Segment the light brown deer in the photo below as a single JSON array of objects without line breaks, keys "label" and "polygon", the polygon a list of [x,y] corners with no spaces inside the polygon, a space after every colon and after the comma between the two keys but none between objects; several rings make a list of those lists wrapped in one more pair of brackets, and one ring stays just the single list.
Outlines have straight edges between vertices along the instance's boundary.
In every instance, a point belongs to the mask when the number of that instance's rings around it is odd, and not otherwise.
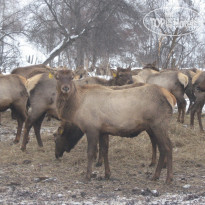
[{"label": "light brown deer", "polygon": [[18,125],[16,137],[14,141],[14,143],[18,143],[20,139],[23,123],[25,120],[27,116],[27,108],[28,94],[26,90],[25,85],[26,79],[20,76],[13,74],[9,74],[11,75],[0,75],[0,112],[6,110],[10,108],[12,112],[12,116],[14,116],[17,121]]},{"label": "light brown deer", "polygon": [[184,97],[185,89],[187,87],[188,83],[188,77],[184,74],[178,71],[173,71],[159,72],[152,68],[151,63],[144,67],[144,68],[138,75],[142,77],[146,83],[159,85],[165,88],[172,93],[175,97],[177,101],[178,111],[178,116],[177,121],[183,123],[186,109],[186,101]]},{"label": "light brown deer", "polygon": [[56,75],[57,83],[57,100],[56,102],[58,114],[61,120],[71,123],[79,127],[82,132],[86,133],[88,144],[88,161],[86,178],[89,180],[91,178],[92,168],[92,164],[96,151],[98,139],[102,147],[105,169],[105,177],[110,178],[110,171],[108,159],[108,146],[106,143],[108,135],[113,135],[133,138],[143,131],[146,131],[153,140],[158,146],[160,155],[157,167],[153,179],[155,180],[159,178],[161,170],[163,166],[165,157],[167,157],[167,177],[166,182],[169,183],[173,180],[172,165],[172,145],[168,135],[168,126],[170,117],[172,113],[173,104],[173,99],[167,90],[156,85],[148,85],[120,90],[113,90],[107,87],[96,85],[92,85],[78,86],[73,80],[74,76],[72,70],[58,71]]}]

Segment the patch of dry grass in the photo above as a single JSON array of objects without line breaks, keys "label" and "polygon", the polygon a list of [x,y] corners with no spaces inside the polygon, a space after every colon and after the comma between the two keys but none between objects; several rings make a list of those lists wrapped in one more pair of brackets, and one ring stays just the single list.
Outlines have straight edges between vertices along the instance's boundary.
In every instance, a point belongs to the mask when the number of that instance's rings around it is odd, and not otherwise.
[{"label": "patch of dry grass", "polygon": [[[168,187],[164,185],[166,174],[165,170],[162,171],[162,175],[159,182],[151,182],[150,178],[155,169],[148,166],[151,160],[151,144],[148,135],[144,132],[137,137],[132,139],[113,136],[110,137],[110,143],[109,156],[111,172],[111,181],[92,181],[88,186],[93,186],[100,183],[108,189],[113,190],[115,186],[122,186],[126,189],[134,188],[136,185],[141,187],[148,186],[161,189],[162,192],[168,189],[174,191],[185,183],[193,183],[192,187],[201,187],[205,183],[201,180],[201,176],[205,176],[205,134],[198,131],[199,130],[197,122],[194,131],[187,126],[189,122],[189,116],[186,116],[185,125],[180,124],[176,122],[176,114],[170,122],[169,136],[173,144],[173,163],[175,181],[172,186]],[[23,153],[20,149],[20,144],[15,145],[9,140],[0,142],[0,160],[1,166],[0,171],[4,176],[1,183],[6,184],[12,182],[17,182],[27,187],[33,186],[35,177],[49,177],[58,179],[55,185],[49,184],[43,184],[44,188],[58,190],[75,187],[79,188],[77,181],[83,181],[85,176],[87,163],[87,142],[85,136],[70,153],[64,153],[62,160],[56,160],[54,154],[54,142],[52,133],[57,127],[60,122],[53,120],[50,122],[44,122],[42,127],[46,128],[42,133],[44,148],[39,148],[33,134],[27,147],[27,151]],[[104,176],[104,168],[100,167],[94,167],[93,170],[96,171],[98,176]],[[3,125],[0,129],[3,129],[5,121],[10,117],[8,113],[3,113]],[[15,121],[10,121],[8,126],[15,127]],[[187,179],[184,181],[180,181],[182,174]],[[194,178],[190,178],[191,175],[198,176]],[[47,132],[47,127],[52,132]]]}]

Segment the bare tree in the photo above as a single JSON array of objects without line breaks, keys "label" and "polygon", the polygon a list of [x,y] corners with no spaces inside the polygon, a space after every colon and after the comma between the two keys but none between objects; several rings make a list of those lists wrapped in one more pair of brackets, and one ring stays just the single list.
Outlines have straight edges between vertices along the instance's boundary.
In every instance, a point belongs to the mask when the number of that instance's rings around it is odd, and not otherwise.
[{"label": "bare tree", "polygon": [[9,68],[14,66],[17,65],[17,59],[19,55],[18,45],[15,40],[16,36],[17,36],[23,31],[23,27],[21,21],[20,22],[21,17],[21,13],[18,9],[18,1],[13,2],[9,1],[1,0],[0,3],[0,67],[2,67],[2,71],[4,71]]},{"label": "bare tree", "polygon": [[47,37],[47,27],[56,30],[52,33],[55,38],[52,42],[51,50],[50,48],[48,58],[43,62],[46,64],[48,63],[62,52],[66,51],[68,47],[75,46],[76,50],[76,67],[83,67],[84,63],[84,56],[91,56],[93,62],[95,65],[96,58],[100,56],[106,56],[117,51],[121,47],[123,46],[123,33],[120,33],[120,24],[126,19],[122,16],[127,16],[131,14],[136,18],[136,11],[127,3],[123,0],[83,0],[77,0],[73,1],[69,0],[56,1],[50,0],[43,0],[41,4],[37,3],[31,7],[35,24],[30,31],[34,33],[31,38],[37,41],[43,37],[38,34],[43,34]]},{"label": "bare tree", "polygon": [[[18,9],[18,5],[15,1],[9,2],[4,0],[0,0],[0,6],[1,10],[0,15],[0,66],[5,69],[18,64],[19,53],[16,38],[19,33],[23,33],[29,40],[33,44],[47,56],[43,63],[55,66],[65,65],[80,69],[84,67],[92,67],[93,69],[102,64],[106,69],[113,65],[134,66],[142,66],[143,63],[150,63],[157,61],[158,66],[162,68],[196,66],[204,65],[204,51],[202,38],[196,33],[184,36],[176,36],[158,35],[147,30],[143,23],[144,16],[151,11],[165,6],[171,2],[170,0],[155,0],[151,1],[129,0],[61,0],[40,0],[34,1],[23,9]],[[197,11],[197,7],[193,0],[180,0],[178,5],[191,8]],[[173,34],[180,34],[181,30],[177,27],[172,31],[167,27],[160,26],[162,35],[170,32]],[[30,63],[35,63],[34,56],[30,55]],[[167,19],[167,14],[161,11],[161,17]],[[182,11],[180,15],[185,15]],[[24,15],[24,20],[20,19]],[[158,15],[156,12],[152,14]]]}]

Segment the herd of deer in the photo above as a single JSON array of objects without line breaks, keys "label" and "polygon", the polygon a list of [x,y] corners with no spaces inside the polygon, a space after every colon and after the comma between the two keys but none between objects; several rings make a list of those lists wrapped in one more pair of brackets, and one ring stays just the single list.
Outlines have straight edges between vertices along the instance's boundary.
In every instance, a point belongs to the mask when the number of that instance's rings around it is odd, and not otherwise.
[{"label": "herd of deer", "polygon": [[10,108],[12,118],[17,120],[18,123],[17,132],[14,143],[19,143],[23,124],[25,123],[23,132],[22,151],[26,150],[26,145],[29,141],[29,133],[32,126],[39,146],[43,146],[40,133],[41,125],[46,115],[48,115],[60,120],[60,126],[54,134],[55,146],[55,156],[58,158],[63,156],[64,151],[69,152],[86,133],[88,144],[88,161],[86,178],[90,180],[92,171],[92,164],[97,154],[97,145],[99,142],[99,157],[96,165],[100,166],[104,160],[106,178],[110,178],[110,171],[108,157],[109,139],[109,135],[133,138],[143,131],[146,131],[150,138],[152,145],[152,156],[151,165],[156,165],[156,154],[157,146],[160,154],[155,173],[153,177],[154,180],[158,179],[162,168],[166,165],[167,169],[167,177],[166,182],[169,183],[173,180],[172,163],[172,145],[168,135],[169,121],[172,115],[174,106],[177,102],[178,112],[177,121],[183,124],[186,110],[186,105],[185,94],[189,98],[190,104],[187,112],[190,113],[190,124],[193,129],[194,122],[194,116],[197,111],[200,130],[203,131],[203,127],[201,119],[202,108],[205,102],[205,72],[195,69],[188,69],[159,71],[154,64],[147,64],[143,69],[135,70],[118,68],[111,71],[112,75],[111,80],[106,80],[101,78],[84,76],[86,72],[81,73],[66,69],[56,70],[44,65],[38,65],[16,68],[8,75],[0,74],[0,112],[4,111]]}]

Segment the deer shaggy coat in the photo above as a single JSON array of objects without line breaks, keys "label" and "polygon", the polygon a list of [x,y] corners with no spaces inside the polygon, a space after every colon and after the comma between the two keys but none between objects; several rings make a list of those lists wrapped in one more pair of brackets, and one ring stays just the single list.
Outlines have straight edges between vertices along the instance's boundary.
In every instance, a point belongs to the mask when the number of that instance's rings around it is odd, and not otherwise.
[{"label": "deer shaggy coat", "polygon": [[110,178],[110,171],[108,159],[108,147],[105,140],[109,134],[114,135],[133,138],[143,131],[147,132],[152,140],[155,141],[159,149],[160,155],[157,167],[153,179],[155,180],[159,178],[161,170],[163,166],[165,157],[167,157],[167,177],[166,182],[169,183],[173,180],[172,163],[172,145],[168,135],[168,126],[170,117],[172,113],[173,99],[169,92],[165,89],[154,85],[146,85],[138,87],[120,90],[113,90],[107,87],[95,85],[88,85],[82,86],[76,85],[73,79],[73,74],[71,70],[65,71],[58,71],[56,75],[57,83],[57,99],[56,104],[59,117],[62,121],[66,121],[79,127],[82,132],[86,133],[88,144],[88,161],[86,178],[89,180],[91,178],[92,168],[92,164],[96,151],[98,139],[102,145],[105,168],[105,177]]}]

